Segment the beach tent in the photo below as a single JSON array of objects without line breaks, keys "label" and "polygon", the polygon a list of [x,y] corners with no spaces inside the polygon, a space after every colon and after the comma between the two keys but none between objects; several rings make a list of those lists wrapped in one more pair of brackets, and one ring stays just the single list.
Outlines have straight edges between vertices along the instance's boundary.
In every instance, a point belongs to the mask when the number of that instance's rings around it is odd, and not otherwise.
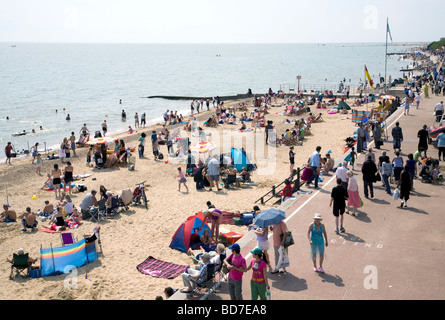
[{"label": "beach tent", "polygon": [[246,153],[240,149],[231,148],[231,153],[233,161],[234,168],[237,169],[238,172],[245,168],[249,169],[251,163],[250,162]]},{"label": "beach tent", "polygon": [[200,212],[195,215],[190,217],[183,223],[181,225],[177,230],[173,236],[170,244],[170,248],[185,252],[186,254],[190,246],[190,240],[193,233],[197,233],[200,237],[207,228],[211,234],[210,228],[205,222],[200,233],[195,229],[199,229],[204,219],[202,212]]},{"label": "beach tent", "polygon": [[78,268],[94,261],[97,259],[97,254],[95,244],[95,242],[91,242],[87,243],[85,238],[73,244],[61,247],[53,247],[46,249],[40,249],[42,276],[55,276],[55,275],[67,273],[74,267]]},{"label": "beach tent", "polygon": [[338,110],[346,109],[347,110],[351,110],[350,106],[345,102],[344,101],[340,101],[338,105]]}]

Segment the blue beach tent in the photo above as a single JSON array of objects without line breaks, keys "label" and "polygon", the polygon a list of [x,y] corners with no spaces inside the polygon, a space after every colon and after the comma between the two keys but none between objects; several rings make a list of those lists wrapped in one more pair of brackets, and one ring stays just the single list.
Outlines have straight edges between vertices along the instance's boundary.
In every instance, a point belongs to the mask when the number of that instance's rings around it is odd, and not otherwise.
[{"label": "blue beach tent", "polygon": [[209,235],[211,235],[211,230],[205,222],[203,226],[201,232],[197,232],[203,221],[205,219],[202,212],[200,212],[195,215],[190,217],[183,223],[181,225],[177,230],[173,236],[170,244],[170,248],[178,250],[186,253],[191,246],[191,238],[192,234],[197,233],[200,238],[206,229],[210,230],[209,231]]},{"label": "blue beach tent", "polygon": [[238,170],[236,171],[240,171],[244,168],[246,168],[249,170],[251,164],[245,152],[240,149],[231,148],[231,153],[233,161],[234,168]]}]

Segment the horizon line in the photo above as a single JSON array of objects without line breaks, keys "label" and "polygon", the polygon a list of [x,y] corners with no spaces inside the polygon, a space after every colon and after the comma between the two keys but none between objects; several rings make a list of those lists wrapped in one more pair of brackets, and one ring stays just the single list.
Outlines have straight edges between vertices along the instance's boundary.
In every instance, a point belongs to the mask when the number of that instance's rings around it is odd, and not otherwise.
[{"label": "horizon line", "polygon": [[[380,45],[381,44],[385,45],[387,43],[383,42],[78,42],[74,41],[70,42],[60,41],[12,41],[6,41],[0,40],[0,43],[13,44],[25,43],[42,44],[145,44],[168,45],[190,44],[197,45],[228,45],[226,44],[235,45],[246,45],[259,44],[263,45],[292,44],[376,44]],[[433,42],[429,41],[400,41],[398,42],[393,42],[387,45],[413,44],[429,44]]]}]

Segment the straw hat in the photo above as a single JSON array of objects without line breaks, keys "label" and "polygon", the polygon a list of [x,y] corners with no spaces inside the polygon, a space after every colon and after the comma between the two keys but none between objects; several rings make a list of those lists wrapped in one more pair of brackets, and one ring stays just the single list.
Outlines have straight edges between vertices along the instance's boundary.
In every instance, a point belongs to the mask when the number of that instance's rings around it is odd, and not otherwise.
[{"label": "straw hat", "polygon": [[321,220],[322,220],[322,218],[321,214],[317,213],[314,215],[314,219]]}]

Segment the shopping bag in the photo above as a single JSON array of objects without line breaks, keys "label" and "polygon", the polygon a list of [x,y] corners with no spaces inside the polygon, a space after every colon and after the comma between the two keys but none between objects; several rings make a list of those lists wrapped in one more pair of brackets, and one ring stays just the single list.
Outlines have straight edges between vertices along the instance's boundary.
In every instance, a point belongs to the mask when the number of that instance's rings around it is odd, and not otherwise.
[{"label": "shopping bag", "polygon": [[393,193],[393,199],[395,200],[399,199],[400,195],[400,192],[398,188],[395,188],[395,189]]},{"label": "shopping bag", "polygon": [[289,259],[287,254],[283,246],[280,246],[278,250],[279,252],[279,256],[278,263],[275,270],[277,270],[281,268],[285,268],[289,266]]}]

